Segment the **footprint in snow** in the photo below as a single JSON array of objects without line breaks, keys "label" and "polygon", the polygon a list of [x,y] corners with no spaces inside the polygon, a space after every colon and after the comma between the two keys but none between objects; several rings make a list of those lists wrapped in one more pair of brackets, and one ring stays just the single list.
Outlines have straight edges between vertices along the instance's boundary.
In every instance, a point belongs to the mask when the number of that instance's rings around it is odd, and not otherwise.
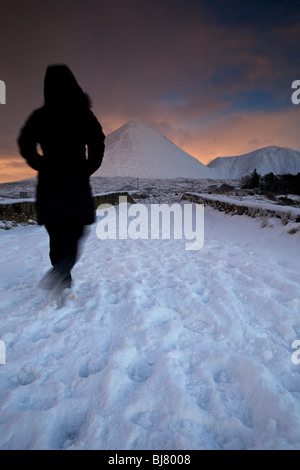
[{"label": "footprint in snow", "polygon": [[127,368],[127,374],[129,378],[133,381],[137,383],[142,383],[144,382],[151,376],[152,372],[152,366],[148,362],[144,360],[140,360],[131,365]]}]

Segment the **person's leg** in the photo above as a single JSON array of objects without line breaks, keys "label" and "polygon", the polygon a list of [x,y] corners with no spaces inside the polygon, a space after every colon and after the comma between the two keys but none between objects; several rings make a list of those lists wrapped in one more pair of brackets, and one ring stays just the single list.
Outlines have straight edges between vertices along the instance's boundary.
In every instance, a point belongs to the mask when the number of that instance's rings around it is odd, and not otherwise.
[{"label": "person's leg", "polygon": [[51,224],[46,224],[45,227],[48,233],[49,237],[49,256],[52,266],[54,266],[60,261],[64,254],[63,250],[62,241],[65,237],[64,233],[65,229],[64,224],[57,224],[53,223]]},{"label": "person's leg", "polygon": [[78,247],[80,239],[83,235],[84,227],[82,224],[74,223],[60,223],[58,224],[47,224],[46,229],[49,235],[49,256],[53,268],[44,279],[40,285],[45,288],[51,289],[60,282],[65,287],[70,287],[72,282],[71,274],[71,270],[78,259]]},{"label": "person's leg", "polygon": [[55,256],[59,252],[60,257],[56,263],[56,267],[61,273],[65,274],[67,278],[71,280],[71,271],[78,259],[79,253],[79,242],[83,234],[84,226],[81,224],[73,223],[65,224],[60,238],[60,242],[59,251],[55,246]]}]

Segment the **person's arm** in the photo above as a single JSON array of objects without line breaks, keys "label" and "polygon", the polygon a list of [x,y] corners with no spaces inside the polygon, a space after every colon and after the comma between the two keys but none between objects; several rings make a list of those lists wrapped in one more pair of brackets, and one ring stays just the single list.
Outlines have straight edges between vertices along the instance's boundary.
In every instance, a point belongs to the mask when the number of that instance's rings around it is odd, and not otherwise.
[{"label": "person's arm", "polygon": [[33,169],[37,171],[41,169],[43,162],[43,156],[37,152],[37,142],[38,144],[37,135],[37,121],[36,123],[37,116],[35,111],[29,118],[26,122],[24,126],[21,130],[17,141],[19,147],[19,151],[22,156]]},{"label": "person's arm", "polygon": [[105,146],[104,142],[105,138],[102,128],[99,122],[93,113],[90,110],[89,115],[87,134],[87,143],[88,155],[86,165],[87,163],[87,170],[89,177],[101,166],[103,158]]}]

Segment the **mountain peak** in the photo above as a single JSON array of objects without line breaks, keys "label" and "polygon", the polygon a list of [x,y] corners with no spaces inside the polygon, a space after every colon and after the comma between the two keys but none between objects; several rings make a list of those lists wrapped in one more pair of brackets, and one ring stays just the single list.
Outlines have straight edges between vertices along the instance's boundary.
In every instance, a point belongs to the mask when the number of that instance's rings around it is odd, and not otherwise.
[{"label": "mountain peak", "polygon": [[183,178],[215,178],[215,171],[208,168],[198,160],[187,153],[170,141],[164,136],[143,122],[137,121],[129,121],[106,137],[105,146],[105,152],[102,165],[93,176],[123,176],[145,178],[158,178],[162,179]]},{"label": "mountain peak", "polygon": [[296,174],[300,171],[300,152],[292,149],[279,147],[279,146],[270,145],[248,153],[243,155],[227,157],[218,157],[208,164],[209,169],[215,169],[219,174],[221,178],[228,179],[238,179],[251,174],[256,169],[259,174],[263,176],[268,173],[281,174],[287,173]]}]

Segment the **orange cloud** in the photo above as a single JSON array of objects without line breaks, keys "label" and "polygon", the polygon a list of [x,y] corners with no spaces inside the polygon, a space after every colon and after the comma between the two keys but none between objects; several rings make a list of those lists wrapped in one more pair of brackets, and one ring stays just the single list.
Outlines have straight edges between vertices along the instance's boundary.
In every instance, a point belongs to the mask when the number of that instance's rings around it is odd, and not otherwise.
[{"label": "orange cloud", "polygon": [[[296,149],[300,149],[300,138],[299,134],[300,118],[300,110],[296,107],[291,107],[291,109],[278,111],[277,113],[257,112],[247,113],[249,112],[231,114],[230,116],[220,117],[208,125],[199,126],[198,130],[194,129],[189,135],[189,139],[185,139],[182,135],[178,140],[178,146],[180,141],[181,147],[205,164],[218,156],[232,156],[244,154],[265,146],[274,145]],[[174,142],[177,143],[175,137]]]},{"label": "orange cloud", "polygon": [[29,167],[23,159],[23,158],[16,153],[0,150],[0,183],[16,181],[24,179],[35,176],[36,172]]}]

